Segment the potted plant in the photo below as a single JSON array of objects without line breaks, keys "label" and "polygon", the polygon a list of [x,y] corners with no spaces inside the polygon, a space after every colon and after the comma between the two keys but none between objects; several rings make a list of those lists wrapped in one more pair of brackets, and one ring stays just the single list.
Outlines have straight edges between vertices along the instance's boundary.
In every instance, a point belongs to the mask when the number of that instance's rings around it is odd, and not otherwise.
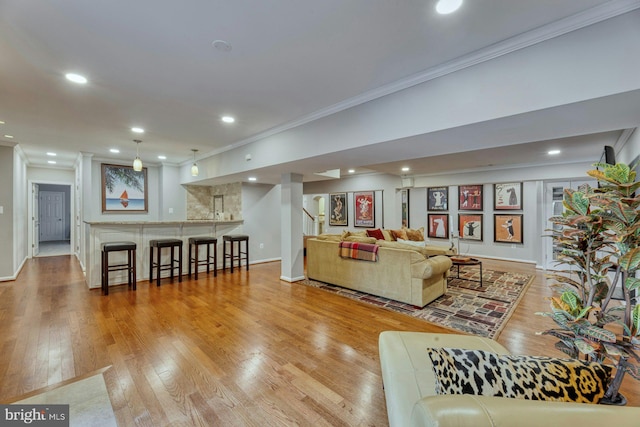
[{"label": "potted plant", "polygon": [[[615,165],[596,164],[597,169],[588,171],[588,175],[598,180],[598,189],[585,184],[576,190],[565,189],[563,201],[565,211],[562,216],[556,216],[549,219],[554,225],[551,236],[561,251],[557,262],[569,267],[548,276],[554,280],[553,288],[555,296],[551,297],[551,312],[538,314],[549,317],[555,321],[557,327],[540,333],[558,338],[556,348],[574,358],[579,358],[581,354],[592,361],[614,365],[615,375],[604,395],[603,403],[625,404],[624,398],[618,393],[625,373],[640,381],[640,305],[634,296],[640,287],[640,279],[635,277],[640,265],[640,195],[636,194],[640,183],[635,181],[636,173],[627,165],[619,163]],[[612,299],[615,292],[621,293],[623,302]]]}]

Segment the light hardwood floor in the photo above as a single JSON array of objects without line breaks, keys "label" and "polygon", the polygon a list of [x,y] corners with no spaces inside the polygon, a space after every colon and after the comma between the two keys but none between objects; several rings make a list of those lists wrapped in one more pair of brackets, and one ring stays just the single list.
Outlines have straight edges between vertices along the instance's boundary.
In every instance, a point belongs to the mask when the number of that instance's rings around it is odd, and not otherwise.
[{"label": "light hardwood floor", "polygon": [[[280,281],[280,263],[252,265],[250,271],[219,272],[217,279],[202,273],[198,281],[185,279],[180,283],[163,280],[161,288],[140,281],[136,293],[123,286],[111,288],[109,296],[102,296],[99,290],[87,290],[78,261],[69,256],[30,259],[16,281],[0,283],[0,316],[3,332],[0,336],[0,402],[8,402],[14,397],[112,365],[104,374],[119,426],[262,425],[367,425],[386,426],[387,420],[377,349],[378,334],[384,330],[443,331],[437,327],[405,315],[366,305],[315,288]],[[531,265],[485,260],[485,268],[530,272],[537,277],[497,341],[518,354],[559,355],[552,338],[534,335],[546,320],[533,314],[549,307],[544,297],[549,295],[543,272],[535,271]],[[622,390],[632,406],[640,406],[639,384],[627,377]]]}]

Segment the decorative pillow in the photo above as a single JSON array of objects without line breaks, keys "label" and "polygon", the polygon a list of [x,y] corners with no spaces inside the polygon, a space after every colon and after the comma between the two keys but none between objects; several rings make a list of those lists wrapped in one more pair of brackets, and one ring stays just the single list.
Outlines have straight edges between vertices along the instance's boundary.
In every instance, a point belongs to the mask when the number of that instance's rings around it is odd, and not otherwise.
[{"label": "decorative pillow", "polygon": [[384,238],[385,241],[394,241],[395,239],[392,235],[391,231],[384,229],[382,231]]},{"label": "decorative pillow", "polygon": [[425,240],[424,235],[424,227],[419,228],[421,229],[404,229],[406,233],[407,237],[408,240],[417,241],[423,241]]},{"label": "decorative pillow", "polygon": [[407,234],[405,230],[403,229],[399,229],[401,230],[390,230],[392,237],[393,235],[394,240],[402,239],[403,240],[408,240]]},{"label": "decorative pillow", "polygon": [[426,242],[425,241],[421,241],[407,240],[398,239],[397,242],[400,243],[406,244],[419,247],[424,247],[426,246]]},{"label": "decorative pillow", "polygon": [[484,351],[446,348],[428,348],[427,352],[432,362],[436,379],[436,393],[441,394],[467,394],[516,398],[531,400],[544,400],[587,403],[598,403],[603,396],[610,380],[612,368],[598,363],[588,362],[572,359],[564,359],[545,357],[501,355]]},{"label": "decorative pillow", "polygon": [[380,229],[367,229],[366,232],[368,237],[373,237],[377,240],[385,240],[385,236],[384,235]]}]

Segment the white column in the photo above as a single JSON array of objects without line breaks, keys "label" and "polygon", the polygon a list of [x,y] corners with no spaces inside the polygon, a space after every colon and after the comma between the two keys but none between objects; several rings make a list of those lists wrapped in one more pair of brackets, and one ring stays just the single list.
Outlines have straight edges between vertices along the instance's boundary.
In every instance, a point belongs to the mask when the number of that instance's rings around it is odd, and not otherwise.
[{"label": "white column", "polygon": [[283,174],[281,181],[281,252],[282,256],[281,267],[281,280],[292,282],[304,279],[303,228],[303,192],[302,175],[298,174]]}]

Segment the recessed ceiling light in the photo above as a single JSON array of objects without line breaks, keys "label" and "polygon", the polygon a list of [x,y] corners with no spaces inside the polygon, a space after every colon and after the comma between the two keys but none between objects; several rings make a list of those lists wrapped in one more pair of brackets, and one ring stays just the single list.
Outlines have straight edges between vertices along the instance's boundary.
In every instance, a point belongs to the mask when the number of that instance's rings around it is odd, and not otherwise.
[{"label": "recessed ceiling light", "polygon": [[561,150],[559,150],[555,149],[557,150],[552,150],[548,151],[548,154],[551,155],[556,155],[561,153]]},{"label": "recessed ceiling light", "polygon": [[57,154],[53,152],[47,152],[46,154],[47,156],[51,156],[53,157],[57,156]]},{"label": "recessed ceiling light", "polygon": [[411,169],[408,167],[402,167],[401,171],[402,170],[403,172],[407,172]]},{"label": "recessed ceiling light", "polygon": [[50,160],[47,162],[50,164],[56,164],[56,161]]},{"label": "recessed ceiling light", "polygon": [[9,139],[13,139],[15,137],[12,135],[5,134],[4,137]]},{"label": "recessed ceiling light", "polygon": [[5,122],[0,120],[0,125],[6,124],[5,123]]},{"label": "recessed ceiling light", "polygon": [[131,130],[132,132],[141,134],[145,132],[145,130],[143,128],[139,127],[132,127]]},{"label": "recessed ceiling light", "polygon": [[436,11],[441,14],[449,14],[454,12],[459,9],[463,2],[463,0],[440,0],[436,5]]},{"label": "recessed ceiling light", "polygon": [[248,180],[251,181],[257,181],[257,178],[255,177],[248,177]]},{"label": "recessed ceiling light", "polygon": [[349,168],[348,173],[352,174],[355,173],[355,169],[350,169]]},{"label": "recessed ceiling light", "polygon": [[233,123],[235,122],[235,118],[231,116],[222,116],[221,119],[223,122],[228,123]]},{"label": "recessed ceiling light", "polygon": [[158,155],[158,159],[162,160],[166,160],[168,158],[164,155]]},{"label": "recessed ceiling light", "polygon": [[87,83],[87,79],[83,76],[75,73],[68,73],[64,76],[70,81],[79,84],[85,84]]},{"label": "recessed ceiling light", "polygon": [[112,153],[120,153],[120,150],[115,148],[111,148],[109,151]]}]

